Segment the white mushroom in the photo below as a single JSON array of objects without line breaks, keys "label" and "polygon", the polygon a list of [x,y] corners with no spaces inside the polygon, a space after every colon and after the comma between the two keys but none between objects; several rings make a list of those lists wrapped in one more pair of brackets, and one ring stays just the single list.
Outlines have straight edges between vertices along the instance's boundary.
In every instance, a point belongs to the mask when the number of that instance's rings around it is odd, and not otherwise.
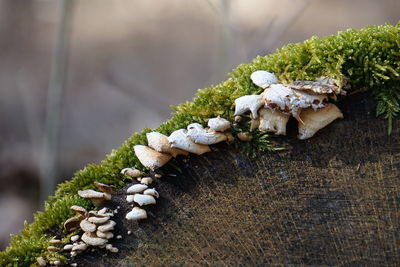
[{"label": "white mushroom", "polygon": [[161,167],[167,163],[172,157],[171,155],[166,153],[162,153],[143,145],[135,145],[134,148],[135,153],[139,160],[143,165],[144,166],[154,171],[156,169]]},{"label": "white mushroom", "polygon": [[134,195],[129,195],[126,197],[126,201],[129,203],[132,203],[134,200]]},{"label": "white mushroom", "polygon": [[74,205],[70,207],[71,210],[77,214],[86,217],[87,213],[87,210],[86,209],[82,207],[77,205]]},{"label": "white mushroom", "polygon": [[131,177],[134,178],[140,177],[142,175],[140,171],[134,168],[125,168],[121,170],[121,174],[123,174]]},{"label": "white mushroom", "polygon": [[289,119],[290,115],[282,113],[281,111],[277,110],[273,110],[265,108],[262,108],[259,112],[260,115],[260,119],[259,130],[263,132],[272,132],[276,134],[277,135],[286,135],[286,125]]},{"label": "white mushroom", "polygon": [[106,239],[104,239],[96,236],[96,235],[89,233],[84,233],[81,238],[87,245],[96,246],[100,246],[104,245],[109,241]]},{"label": "white mushroom", "polygon": [[214,131],[223,132],[229,129],[230,127],[230,122],[227,120],[218,116],[217,118],[213,118],[209,119],[208,123],[208,127],[212,130]]},{"label": "white mushroom", "polygon": [[73,242],[77,241],[78,239],[79,241],[80,236],[79,235],[75,235],[73,236],[69,239]]},{"label": "white mushroom", "polygon": [[226,140],[227,139],[226,135],[223,134],[218,132],[208,132],[208,131],[204,129],[202,125],[198,123],[192,123],[187,126],[188,132],[187,130],[187,135],[194,143],[198,144],[209,145],[218,143]]},{"label": "white mushroom", "polygon": [[153,180],[151,177],[143,177],[140,182],[141,182],[141,184],[149,185],[150,184],[154,181]]},{"label": "white mushroom", "polygon": [[96,225],[90,222],[86,219],[80,222],[80,226],[83,231],[86,232],[95,232],[96,230],[97,225],[96,227]]},{"label": "white mushroom", "polygon": [[329,103],[323,108],[315,110],[311,109],[312,108],[305,109],[300,113],[299,132],[298,138],[303,140],[311,137],[319,130],[323,128],[329,124],[333,121],[339,118],[343,118],[343,115],[337,106],[333,104]]},{"label": "white mushroom", "polygon": [[252,73],[250,77],[253,83],[260,87],[264,89],[271,85],[272,84],[278,82],[278,80],[275,74],[263,70],[259,70]]},{"label": "white mushroom", "polygon": [[128,220],[137,220],[146,219],[147,217],[147,212],[145,210],[138,207],[134,207],[129,213],[127,213],[125,218]]},{"label": "white mushroom", "polygon": [[42,257],[38,257],[37,259],[36,257],[36,261],[38,265],[39,266],[46,266],[47,264],[44,258]]},{"label": "white mushroom", "polygon": [[168,137],[160,133],[156,132],[151,132],[146,134],[146,135],[148,142],[148,146],[156,151],[171,154],[174,158],[178,155],[183,155],[188,156],[189,152],[176,148],[171,147],[170,143],[168,141]]},{"label": "white mushroom", "polygon": [[90,216],[87,220],[92,223],[97,224],[102,224],[108,221],[111,218],[108,216],[104,217],[100,217],[92,216],[91,218]]},{"label": "white mushroom", "polygon": [[97,231],[96,234],[99,237],[105,239],[103,238],[108,239],[114,238],[112,237],[114,236],[113,233],[109,232],[107,232]]},{"label": "white mushroom", "polygon": [[118,248],[112,246],[112,244],[107,244],[106,247],[106,249],[110,251],[110,252],[117,253],[119,251]]},{"label": "white mushroom", "polygon": [[134,197],[134,202],[135,202],[141,206],[145,205],[156,204],[156,202],[155,198],[151,195],[135,194]]},{"label": "white mushroom", "polygon": [[240,115],[249,110],[250,110],[254,118],[258,118],[258,111],[264,104],[264,100],[262,96],[260,95],[246,95],[235,99],[235,111],[234,115],[236,116]]},{"label": "white mushroom", "polygon": [[110,197],[105,195],[107,194],[90,189],[86,189],[88,190],[80,190],[79,189],[78,194],[80,197],[90,199],[95,206],[100,206],[104,201],[110,199],[108,198]]},{"label": "white mushroom", "polygon": [[157,198],[159,197],[159,193],[153,188],[149,188],[151,189],[147,189],[142,193],[145,195],[149,195],[153,196]]},{"label": "white mushroom", "polygon": [[113,230],[115,225],[117,224],[112,220],[110,220],[105,224],[101,225],[96,229],[99,231],[103,232],[107,232]]},{"label": "white mushroom", "polygon": [[181,129],[174,131],[168,138],[168,140],[172,147],[178,148],[195,154],[200,155],[211,151],[208,145],[203,145],[194,143],[187,135],[187,130],[183,129]]},{"label": "white mushroom", "polygon": [[127,189],[126,193],[127,192],[129,194],[140,193],[147,189],[148,187],[147,185],[141,184],[135,184],[131,186]]},{"label": "white mushroom", "polygon": [[72,250],[73,247],[75,247],[71,244],[66,244],[63,248],[63,250]]}]

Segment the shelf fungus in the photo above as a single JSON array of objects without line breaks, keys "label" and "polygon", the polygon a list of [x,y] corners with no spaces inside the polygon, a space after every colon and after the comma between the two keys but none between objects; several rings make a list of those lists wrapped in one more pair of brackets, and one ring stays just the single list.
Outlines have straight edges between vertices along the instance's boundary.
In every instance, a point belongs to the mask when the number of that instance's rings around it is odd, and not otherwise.
[{"label": "shelf fungus", "polygon": [[229,121],[219,116],[218,117],[209,119],[208,124],[209,129],[215,131],[219,132],[223,132],[229,129],[231,126]]},{"label": "shelf fungus", "polygon": [[136,178],[141,176],[142,175],[140,171],[134,168],[125,168],[121,170],[121,174],[129,176],[133,178]]},{"label": "shelf fungus", "polygon": [[234,116],[238,116],[241,115],[247,111],[250,111],[253,117],[256,118],[258,117],[258,111],[264,104],[264,100],[262,96],[260,95],[246,95],[235,99],[235,111]]},{"label": "shelf fungus", "polygon": [[153,149],[159,152],[167,153],[171,155],[175,158],[179,155],[183,155],[185,156],[189,155],[189,152],[182,150],[178,148],[173,148],[169,142],[168,141],[168,137],[158,132],[151,132],[146,134],[146,135],[148,142],[148,146]]},{"label": "shelf fungus", "polygon": [[147,218],[147,214],[146,210],[143,209],[138,207],[134,207],[131,211],[127,213],[125,218],[128,220],[133,220],[137,221],[138,220],[142,220]]},{"label": "shelf fungus", "polygon": [[200,155],[211,151],[211,150],[208,145],[197,144],[190,139],[187,135],[188,131],[185,129],[181,129],[174,131],[168,138],[168,140],[172,147],[178,148],[195,154]]},{"label": "shelf fungus", "polygon": [[289,119],[290,115],[277,111],[266,108],[262,108],[259,112],[260,116],[259,125],[258,127],[261,132],[272,132],[276,134],[277,135],[286,135],[286,125]]},{"label": "shelf fungus", "polygon": [[271,84],[279,82],[275,74],[263,70],[259,70],[252,73],[250,77],[253,83],[258,86],[265,89],[266,88],[270,86]]},{"label": "shelf fungus", "polygon": [[187,135],[194,143],[199,144],[206,145],[210,145],[214,144],[227,140],[227,136],[224,134],[219,132],[213,131],[210,132],[205,129],[204,129],[202,125],[198,123],[193,123],[188,125],[187,130],[188,128]]},{"label": "shelf fungus", "polygon": [[91,189],[86,189],[88,190],[80,190],[78,191],[78,195],[83,198],[90,199],[95,206],[100,206],[105,202],[103,201],[109,200],[111,199],[111,195],[106,193],[96,191]]},{"label": "shelf fungus", "polygon": [[154,170],[159,168],[166,164],[172,157],[170,154],[164,153],[159,152],[147,146],[141,145],[135,145],[134,148],[135,153],[141,163],[147,168],[154,171]]}]

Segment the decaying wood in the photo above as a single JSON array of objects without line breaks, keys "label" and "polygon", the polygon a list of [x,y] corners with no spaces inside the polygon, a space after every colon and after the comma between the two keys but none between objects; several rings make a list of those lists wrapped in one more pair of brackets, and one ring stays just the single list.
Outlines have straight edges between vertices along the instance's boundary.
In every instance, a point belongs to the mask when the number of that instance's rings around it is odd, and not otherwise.
[{"label": "decaying wood", "polygon": [[[104,249],[80,255],[73,261],[83,266],[111,266],[210,265],[214,266],[257,265],[291,265],[394,266],[400,262],[400,123],[397,119],[392,136],[387,136],[387,121],[375,117],[375,103],[369,95],[348,96],[338,104],[346,119],[336,121],[322,130],[309,140],[298,141],[294,130],[288,130],[289,136],[274,139],[277,143],[287,147],[288,151],[261,154],[253,160],[226,145],[217,146],[214,152],[199,156],[191,155],[188,161],[178,158],[173,162],[180,170],[167,166],[164,171],[177,177],[166,175],[155,182],[160,195],[156,205],[148,208],[148,219],[138,223],[125,221],[123,217],[130,208],[124,201],[125,196],[120,193],[113,197],[113,206],[121,205],[116,221],[119,226],[114,232],[114,236],[123,235],[120,241],[114,238],[110,242],[120,249],[120,253],[104,255]],[[127,235],[128,230],[132,231],[132,235]]]}]

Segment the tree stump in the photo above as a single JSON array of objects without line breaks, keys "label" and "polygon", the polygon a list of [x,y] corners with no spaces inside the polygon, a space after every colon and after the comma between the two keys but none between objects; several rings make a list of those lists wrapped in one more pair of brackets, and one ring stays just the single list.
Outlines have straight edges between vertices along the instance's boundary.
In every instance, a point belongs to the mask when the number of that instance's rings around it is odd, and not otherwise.
[{"label": "tree stump", "polygon": [[[287,151],[263,153],[251,159],[229,145],[217,145],[214,152],[198,156],[191,155],[189,160],[180,157],[164,169],[166,175],[156,181],[156,187],[160,194],[157,205],[147,208],[149,218],[138,223],[125,221],[124,216],[131,208],[126,204],[124,192],[115,194],[111,206],[122,206],[116,219],[118,227],[113,236],[122,235],[122,239],[113,239],[109,242],[120,248],[120,253],[112,254],[100,249],[77,256],[72,262],[78,262],[79,266],[126,266],[195,265],[228,266],[245,265],[250,266],[291,265],[396,266],[400,261],[400,124],[398,118],[394,122],[394,129],[391,136],[387,136],[387,120],[375,116],[376,103],[368,93],[348,96],[338,104],[346,119],[336,121],[319,132],[311,139],[304,141],[296,140],[294,126],[287,137],[272,138],[281,146],[287,147]],[[126,234],[128,230],[132,231],[131,235]]]}]

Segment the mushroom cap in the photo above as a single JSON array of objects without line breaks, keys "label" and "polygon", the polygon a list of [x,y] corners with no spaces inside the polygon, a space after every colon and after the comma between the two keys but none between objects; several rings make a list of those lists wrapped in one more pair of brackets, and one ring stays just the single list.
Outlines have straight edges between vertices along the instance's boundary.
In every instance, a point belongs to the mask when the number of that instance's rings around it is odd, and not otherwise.
[{"label": "mushroom cap", "polygon": [[208,145],[205,145],[197,144],[190,139],[187,135],[187,130],[185,129],[181,129],[174,131],[168,138],[168,140],[172,147],[178,148],[195,154],[200,155],[211,151],[211,150]]},{"label": "mushroom cap", "polygon": [[115,221],[111,220],[108,221],[108,222],[104,224],[99,226],[97,229],[99,231],[103,232],[107,232],[113,230],[115,225],[116,225]]},{"label": "mushroom cap", "polygon": [[278,82],[276,75],[270,72],[262,70],[260,70],[253,72],[250,76],[250,78],[254,84],[264,89],[271,85],[272,84]]},{"label": "mushroom cap", "polygon": [[87,245],[96,246],[100,246],[104,245],[109,241],[106,239],[101,238],[89,233],[84,233],[81,238]]},{"label": "mushroom cap", "polygon": [[148,188],[148,186],[144,184],[135,184],[131,186],[127,189],[126,193],[127,192],[129,194],[139,193],[142,192]]},{"label": "mushroom cap", "polygon": [[154,171],[156,169],[161,167],[167,163],[172,157],[170,154],[162,153],[143,145],[135,145],[134,148],[135,153],[141,163],[147,168]]},{"label": "mushroom cap", "polygon": [[114,237],[112,236],[114,236],[112,232],[104,232],[98,231],[97,230],[96,235],[101,238],[110,239]]},{"label": "mushroom cap", "polygon": [[214,131],[223,132],[229,129],[231,126],[229,121],[219,116],[218,117],[209,119],[208,123],[208,127],[212,130]]},{"label": "mushroom cap", "polygon": [[110,194],[114,194],[116,188],[114,187],[116,186],[112,186],[95,181],[94,183],[99,190],[105,193]]},{"label": "mushroom cap", "polygon": [[215,131],[209,132],[208,131],[204,129],[202,125],[198,123],[192,123],[187,126],[188,132],[187,130],[187,135],[194,143],[198,144],[209,145],[218,143],[226,140],[227,139],[226,135],[223,134]]},{"label": "mushroom cap", "polygon": [[235,99],[235,111],[234,116],[242,115],[245,111],[250,111],[254,118],[258,118],[258,111],[264,104],[264,100],[262,96],[260,95],[246,95]]},{"label": "mushroom cap", "polygon": [[87,249],[87,244],[82,242],[83,243],[78,244],[73,246],[72,251],[83,251]]},{"label": "mushroom cap", "polygon": [[159,197],[159,193],[153,188],[148,188],[150,189],[146,189],[143,193],[145,195],[150,195],[157,198]]},{"label": "mushroom cap", "polygon": [[183,155],[187,156],[189,153],[186,151],[177,148],[173,148],[170,144],[167,136],[158,132],[151,132],[146,134],[146,135],[148,142],[148,146],[156,151],[171,154],[174,158],[178,155]]},{"label": "mushroom cap", "polygon": [[136,194],[135,193],[133,200],[134,198],[134,202],[135,202],[141,206],[145,205],[156,204],[156,200],[155,199],[152,195]]},{"label": "mushroom cap", "polygon": [[64,229],[68,232],[70,232],[78,228],[80,224],[80,223],[84,218],[84,217],[80,215],[78,216],[72,217],[68,219],[64,222]]},{"label": "mushroom cap", "polygon": [[150,177],[143,177],[140,182],[142,184],[148,185],[152,183],[153,181],[154,180]]},{"label": "mushroom cap", "polygon": [[80,236],[79,235],[75,235],[73,236],[69,239],[73,242],[77,241],[78,239],[79,241]]},{"label": "mushroom cap", "polygon": [[347,89],[350,87],[347,79],[343,79],[343,86],[341,89],[339,86],[339,81],[335,79],[330,77],[329,77],[324,76],[320,77],[314,81],[295,81],[292,83],[285,85],[293,89],[300,90],[307,90],[320,94],[340,94],[345,95],[346,91],[342,88]]},{"label": "mushroom cap", "polygon": [[286,126],[288,121],[290,117],[290,115],[282,113],[281,111],[262,108],[259,112],[260,116],[260,120],[259,129],[262,132],[272,132],[276,134],[277,135],[286,135]]},{"label": "mushroom cap", "polygon": [[97,227],[97,226],[89,221],[87,220],[89,219],[85,219],[80,222],[80,226],[83,231],[86,232],[95,232]]},{"label": "mushroom cap", "polygon": [[63,248],[63,250],[73,250],[71,249],[75,246],[71,244],[66,244]]},{"label": "mushroom cap", "polygon": [[121,174],[131,176],[129,177],[135,178],[140,177],[142,175],[140,171],[134,168],[125,168],[121,170]]},{"label": "mushroom cap", "polygon": [[108,221],[111,218],[108,216],[102,217],[92,216],[87,219],[88,221],[94,224],[102,224]]},{"label": "mushroom cap", "polygon": [[312,108],[305,109],[300,113],[299,132],[298,138],[302,140],[307,139],[311,137],[319,130],[323,128],[329,124],[333,121],[339,118],[343,118],[343,115],[337,106],[333,104],[329,103],[323,108],[315,110],[311,109]]},{"label": "mushroom cap", "polygon": [[132,203],[134,200],[134,195],[129,195],[126,197],[126,201],[129,203]]},{"label": "mushroom cap", "polygon": [[86,189],[88,190],[80,190],[78,191],[78,195],[83,198],[94,199],[101,199],[105,197],[104,194],[104,193],[96,191],[91,189]]},{"label": "mushroom cap", "polygon": [[125,218],[128,220],[138,220],[145,219],[147,218],[147,214],[146,210],[143,209],[138,207],[134,207],[131,211],[127,213]]},{"label": "mushroom cap", "polygon": [[84,216],[88,215],[87,214],[87,210],[86,209],[82,207],[77,205],[74,205],[70,207],[71,210],[77,214]]}]

